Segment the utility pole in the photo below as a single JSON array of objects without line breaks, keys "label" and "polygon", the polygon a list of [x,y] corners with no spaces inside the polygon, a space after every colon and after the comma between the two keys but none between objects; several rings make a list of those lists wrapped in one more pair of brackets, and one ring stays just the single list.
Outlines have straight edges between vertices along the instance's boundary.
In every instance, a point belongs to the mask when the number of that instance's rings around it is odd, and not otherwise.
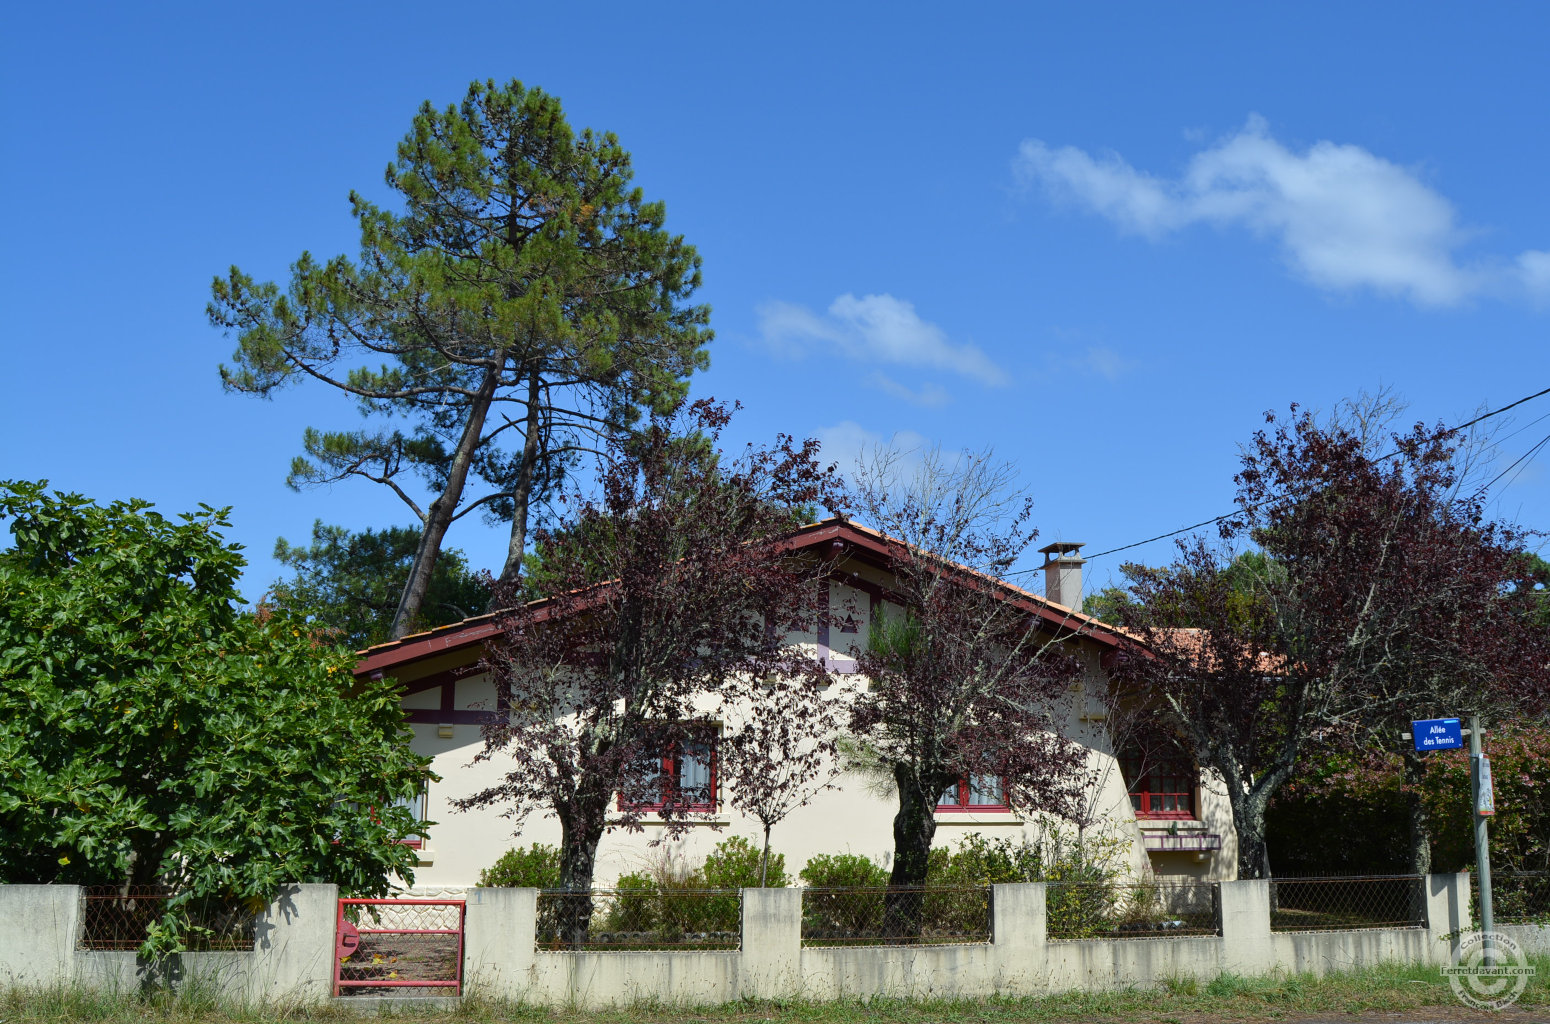
[{"label": "utility pole", "polygon": [[1481,785],[1483,750],[1482,745],[1482,730],[1479,716],[1470,716],[1470,745],[1472,792],[1471,808],[1474,820],[1474,839],[1477,857],[1477,881],[1480,917],[1483,936],[1483,961],[1485,966],[1494,966],[1495,954],[1491,936],[1494,930],[1488,838],[1488,817],[1481,813]]}]

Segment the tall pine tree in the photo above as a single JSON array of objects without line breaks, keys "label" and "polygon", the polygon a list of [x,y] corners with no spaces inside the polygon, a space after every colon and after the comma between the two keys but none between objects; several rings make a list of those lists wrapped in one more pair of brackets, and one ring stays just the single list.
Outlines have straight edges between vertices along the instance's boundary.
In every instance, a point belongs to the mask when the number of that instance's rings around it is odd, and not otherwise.
[{"label": "tall pine tree", "polygon": [[[613,134],[571,129],[556,98],[515,81],[499,86],[493,81],[472,83],[462,103],[440,110],[424,103],[386,172],[386,183],[403,201],[396,212],[350,194],[361,237],[360,255],[319,262],[306,252],[294,263],[289,288],[255,281],[236,267],[213,283],[210,321],[238,336],[234,365],[220,371],[228,389],[263,395],[295,380],[316,379],[354,398],[364,415],[406,419],[408,426],[336,432],[308,429],[288,481],[295,487],[361,476],[392,489],[421,520],[420,542],[391,627],[401,637],[419,615],[450,524],[477,509],[511,524],[509,550],[499,578],[510,583],[520,571],[532,505],[581,452],[595,450],[646,412],[673,408],[685,393],[690,373],[707,365],[709,307],[688,302],[700,282],[700,259],[694,248],[665,229],[665,207],[633,187],[630,157]],[[422,506],[408,477],[419,474],[433,496]]]}]

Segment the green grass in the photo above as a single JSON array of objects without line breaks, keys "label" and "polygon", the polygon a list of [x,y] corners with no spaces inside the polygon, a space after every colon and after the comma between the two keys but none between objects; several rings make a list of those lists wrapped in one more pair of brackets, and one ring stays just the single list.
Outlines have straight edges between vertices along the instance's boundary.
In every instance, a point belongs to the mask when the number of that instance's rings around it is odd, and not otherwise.
[{"label": "green grass", "polygon": [[[1282,973],[1257,977],[1224,974],[1212,980],[1172,979],[1156,989],[1064,994],[1045,998],[936,1001],[748,1002],[697,1008],[645,1005],[605,1011],[581,1012],[496,1003],[471,996],[453,1011],[395,1010],[386,1015],[405,1021],[450,1022],[514,1021],[538,1024],[890,1024],[1061,1024],[1119,1022],[1291,1021],[1308,1015],[1339,1016],[1381,1012],[1391,1014],[1430,1008],[1461,1009],[1436,967],[1386,964],[1356,972],[1322,977]],[[350,1022],[363,1020],[360,1013],[337,1007],[249,1008],[222,1006],[204,995],[130,997],[57,990],[0,993],[0,1019],[9,1024],[44,1022],[130,1022],[171,1021],[177,1024],[260,1024],[309,1021]],[[1514,1009],[1532,1014],[1550,1007],[1550,957],[1534,958],[1538,973]]]}]

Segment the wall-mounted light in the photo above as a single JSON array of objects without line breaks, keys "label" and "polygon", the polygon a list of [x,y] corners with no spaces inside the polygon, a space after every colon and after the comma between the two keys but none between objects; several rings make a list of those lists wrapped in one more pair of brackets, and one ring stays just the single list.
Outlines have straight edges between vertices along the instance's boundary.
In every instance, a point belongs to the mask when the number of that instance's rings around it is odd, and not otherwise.
[{"label": "wall-mounted light", "polygon": [[454,732],[454,726],[451,724],[438,724],[437,729],[438,738],[447,739],[453,738]]}]

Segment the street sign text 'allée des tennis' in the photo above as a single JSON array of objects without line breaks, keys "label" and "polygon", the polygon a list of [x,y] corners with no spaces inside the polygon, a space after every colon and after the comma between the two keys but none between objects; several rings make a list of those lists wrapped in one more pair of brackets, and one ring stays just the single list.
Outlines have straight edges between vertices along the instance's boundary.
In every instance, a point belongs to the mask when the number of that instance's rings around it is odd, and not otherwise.
[{"label": "street sign text 'all\u00e9e des tennis'", "polygon": [[1412,734],[1415,750],[1424,751],[1461,748],[1463,744],[1461,721],[1457,718],[1413,721],[1412,726]]}]

